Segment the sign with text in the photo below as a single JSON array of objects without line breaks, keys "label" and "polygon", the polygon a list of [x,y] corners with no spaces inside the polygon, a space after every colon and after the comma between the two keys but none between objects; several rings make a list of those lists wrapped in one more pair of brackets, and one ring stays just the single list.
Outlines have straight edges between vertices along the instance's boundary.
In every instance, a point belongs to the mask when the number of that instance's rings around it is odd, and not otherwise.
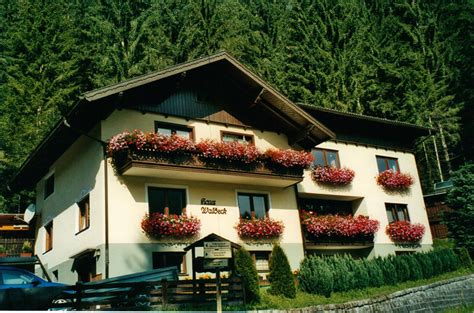
[{"label": "sign with text", "polygon": [[228,259],[204,259],[204,263],[203,265],[204,269],[208,269],[209,270],[223,268],[228,267]]},{"label": "sign with text", "polygon": [[214,241],[212,242],[204,242],[204,258],[207,259],[222,259],[231,258],[232,256],[231,250],[231,246],[230,242],[226,241]]}]

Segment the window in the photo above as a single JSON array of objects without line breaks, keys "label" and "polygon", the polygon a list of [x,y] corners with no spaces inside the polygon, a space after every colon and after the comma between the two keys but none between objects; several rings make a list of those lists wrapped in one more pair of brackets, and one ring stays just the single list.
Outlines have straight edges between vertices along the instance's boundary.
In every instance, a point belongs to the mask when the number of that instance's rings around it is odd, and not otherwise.
[{"label": "window", "polygon": [[53,223],[52,221],[48,223],[48,224],[44,226],[45,230],[45,252],[46,252],[50,251],[53,247]]},{"label": "window", "polygon": [[241,217],[246,219],[255,218],[259,219],[260,218],[264,218],[267,216],[268,208],[268,200],[267,195],[261,194],[238,193],[238,204],[240,212]]},{"label": "window", "polygon": [[54,191],[54,173],[47,178],[45,182],[44,193],[44,199],[45,199],[51,195]]},{"label": "window", "polygon": [[185,189],[164,188],[152,187],[148,187],[148,191],[149,213],[151,214],[153,213],[174,214],[181,215],[186,206],[186,198]]},{"label": "window", "polygon": [[379,156],[376,157],[377,161],[377,164],[379,173],[383,172],[387,170],[391,170],[395,172],[399,172],[399,168],[398,161],[396,158],[391,158]]},{"label": "window", "polygon": [[193,140],[193,133],[192,128],[190,128],[184,125],[180,125],[168,123],[159,122],[155,122],[155,132],[162,135],[167,136],[176,135],[183,138],[189,139]]},{"label": "window", "polygon": [[157,269],[166,267],[175,266],[177,267],[181,274],[187,274],[185,258],[185,252],[153,252],[152,257],[153,269]]},{"label": "window", "polygon": [[313,166],[318,167],[335,167],[339,168],[340,167],[338,155],[338,151],[322,149],[315,149],[311,152],[314,158]]},{"label": "window", "polygon": [[79,232],[80,232],[90,227],[90,204],[89,195],[86,196],[86,197],[79,202],[78,201],[79,213],[79,229],[78,227]]},{"label": "window", "polygon": [[3,284],[6,285],[27,285],[32,283],[35,279],[35,277],[31,275],[17,271],[9,270],[2,270],[1,276]]},{"label": "window", "polygon": [[269,264],[270,252],[268,251],[259,251],[257,252],[251,252],[252,257],[254,260],[256,268],[258,272],[268,272],[269,270]]},{"label": "window", "polygon": [[223,142],[237,142],[245,144],[254,144],[253,136],[251,135],[242,134],[229,132],[221,132],[221,138]]},{"label": "window", "polygon": [[389,223],[391,223],[397,221],[410,221],[407,206],[406,204],[396,204],[386,203],[385,206],[386,206],[386,210]]},{"label": "window", "polygon": [[300,210],[302,210],[314,212],[320,215],[336,214],[343,215],[349,215],[353,213],[352,206],[352,201],[329,200],[323,199],[303,198],[299,198],[299,206]]}]

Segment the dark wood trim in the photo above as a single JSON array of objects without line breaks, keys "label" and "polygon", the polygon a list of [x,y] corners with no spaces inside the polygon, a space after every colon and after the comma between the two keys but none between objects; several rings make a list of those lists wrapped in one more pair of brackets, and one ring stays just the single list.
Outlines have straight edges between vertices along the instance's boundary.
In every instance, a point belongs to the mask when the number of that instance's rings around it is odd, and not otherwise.
[{"label": "dark wood trim", "polygon": [[331,152],[336,153],[336,167],[339,168],[340,168],[340,160],[338,150],[327,149],[319,148],[315,148],[312,150],[318,150],[322,152],[325,165],[325,166],[329,167],[330,166],[327,158],[327,152]]},{"label": "dark wood trim", "polygon": [[249,142],[250,145],[255,146],[255,138],[253,134],[249,134],[236,132],[223,130],[220,130],[220,139],[222,143],[223,141],[224,143],[223,138],[225,134],[242,136],[249,137],[252,139]]},{"label": "dark wood trim", "polygon": [[[249,196],[251,200],[254,196],[264,196],[265,208],[265,217],[269,217],[269,211],[270,209],[269,204],[268,193],[248,192],[237,192],[237,198],[240,196],[238,195]],[[255,213],[255,209],[253,203],[253,201],[250,201],[251,213],[251,220],[256,219]],[[241,219],[242,217],[240,213],[240,206],[239,209],[239,215]]]},{"label": "dark wood trim", "polygon": [[414,149],[405,148],[397,146],[386,146],[374,144],[358,142],[349,140],[335,139],[330,139],[332,140],[328,140],[328,142],[340,143],[356,145],[357,146],[363,146],[376,148],[378,149],[389,150],[397,152],[411,153],[412,154],[414,153]]},{"label": "dark wood trim", "polygon": [[397,168],[397,172],[400,173],[400,168],[398,160],[398,158],[384,156],[382,155],[376,155],[376,159],[377,165],[378,167],[378,158],[383,159],[385,163],[385,170],[390,170],[390,168],[388,162],[390,160],[395,160]]}]

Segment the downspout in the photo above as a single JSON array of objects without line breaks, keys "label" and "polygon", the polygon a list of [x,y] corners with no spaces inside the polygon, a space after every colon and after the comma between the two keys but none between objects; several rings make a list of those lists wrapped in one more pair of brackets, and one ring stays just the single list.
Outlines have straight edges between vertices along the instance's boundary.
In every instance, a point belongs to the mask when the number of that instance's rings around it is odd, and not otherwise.
[{"label": "downspout", "polygon": [[107,157],[106,146],[103,145],[104,172],[104,203],[105,225],[105,248],[104,246],[105,254],[105,279],[109,278],[109,266],[110,262],[109,245],[109,214],[108,191],[108,170]]}]

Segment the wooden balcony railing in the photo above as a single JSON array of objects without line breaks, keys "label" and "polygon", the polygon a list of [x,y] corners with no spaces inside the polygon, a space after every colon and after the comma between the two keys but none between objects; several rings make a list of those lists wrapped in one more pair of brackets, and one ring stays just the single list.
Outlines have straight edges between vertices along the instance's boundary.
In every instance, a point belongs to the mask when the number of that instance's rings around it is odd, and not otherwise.
[{"label": "wooden balcony railing", "polygon": [[6,251],[7,256],[18,256],[22,253],[22,249],[23,245],[25,242],[29,242],[33,248],[34,244],[34,240],[30,238],[0,238],[0,246],[4,246],[3,247]]}]

